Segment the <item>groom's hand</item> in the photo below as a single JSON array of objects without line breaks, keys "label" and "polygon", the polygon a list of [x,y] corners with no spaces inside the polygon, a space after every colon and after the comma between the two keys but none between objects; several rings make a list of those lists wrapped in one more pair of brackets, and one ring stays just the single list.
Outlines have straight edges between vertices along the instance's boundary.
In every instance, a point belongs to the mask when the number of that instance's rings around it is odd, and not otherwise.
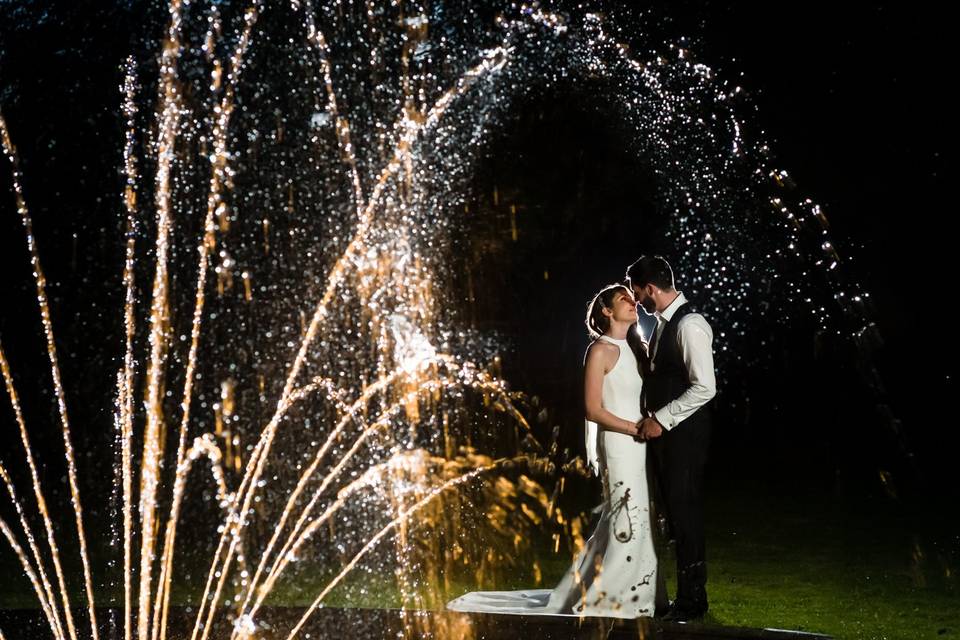
[{"label": "groom's hand", "polygon": [[647,417],[640,421],[639,425],[639,438],[642,440],[648,440],[659,437],[663,434],[663,428],[655,418],[651,417]]}]

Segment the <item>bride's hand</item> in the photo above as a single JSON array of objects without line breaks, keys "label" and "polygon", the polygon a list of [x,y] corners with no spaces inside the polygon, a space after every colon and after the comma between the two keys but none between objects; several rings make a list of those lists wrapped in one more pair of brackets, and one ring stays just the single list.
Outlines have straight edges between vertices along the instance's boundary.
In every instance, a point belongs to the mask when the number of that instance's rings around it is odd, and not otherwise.
[{"label": "bride's hand", "polygon": [[648,417],[641,420],[638,425],[640,433],[639,437],[642,440],[647,440],[659,437],[663,434],[663,429],[659,422],[654,417]]}]

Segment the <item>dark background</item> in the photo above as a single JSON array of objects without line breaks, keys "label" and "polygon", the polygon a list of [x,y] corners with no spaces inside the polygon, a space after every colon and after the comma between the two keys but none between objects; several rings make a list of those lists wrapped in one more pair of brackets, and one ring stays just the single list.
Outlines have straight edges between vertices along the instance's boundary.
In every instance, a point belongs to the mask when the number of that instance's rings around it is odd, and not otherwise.
[{"label": "dark background", "polygon": [[[801,190],[824,207],[848,275],[872,292],[884,344],[874,355],[887,391],[884,398],[902,424],[902,440],[893,436],[842,350],[816,357],[810,328],[800,325],[781,342],[764,367],[728,371],[710,473],[718,480],[740,474],[826,493],[844,489],[883,494],[880,470],[891,472],[897,487],[919,498],[954,495],[957,431],[951,418],[956,349],[950,312],[954,261],[953,206],[946,184],[947,139],[954,139],[947,89],[952,80],[945,15],[932,7],[887,3],[776,3],[764,6],[679,2],[652,9],[667,38],[686,35],[699,59],[729,79],[738,78],[756,105],[755,125],[766,132],[780,166],[791,171]],[[119,352],[103,348],[103,335],[116,333],[121,291],[114,284],[121,262],[120,176],[122,139],[118,92],[123,57],[157,50],[146,24],[157,24],[158,8],[134,4],[7,2],[0,4],[0,103],[21,155],[26,191],[46,268],[78,444],[105,441],[96,431],[110,428],[110,390]],[[472,320],[508,335],[516,352],[505,373],[517,388],[541,394],[572,442],[581,355],[587,339],[580,325],[583,306],[593,290],[622,274],[623,267],[656,243],[636,242],[658,224],[638,160],[629,156],[614,125],[585,114],[574,100],[531,105],[501,147],[535,167],[550,161],[551,171],[516,173],[512,164],[488,158],[479,169],[479,183],[507,185],[515,196],[533,208],[574,211],[546,235],[527,242],[484,286],[496,288],[499,311]],[[32,283],[19,222],[6,176],[0,204],[0,336],[15,369],[26,407],[55,421],[32,296]],[[43,432],[34,446],[60,452],[57,432]],[[4,408],[3,424],[14,424]]]}]

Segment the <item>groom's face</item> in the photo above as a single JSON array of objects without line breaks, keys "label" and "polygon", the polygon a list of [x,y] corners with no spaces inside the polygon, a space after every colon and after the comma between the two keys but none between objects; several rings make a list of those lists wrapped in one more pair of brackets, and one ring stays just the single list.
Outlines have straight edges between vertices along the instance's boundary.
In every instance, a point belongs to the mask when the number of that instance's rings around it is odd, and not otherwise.
[{"label": "groom's face", "polygon": [[656,303],[652,296],[652,286],[649,284],[642,288],[636,285],[632,285],[632,287],[637,303],[641,305],[648,314],[652,314],[656,312]]}]

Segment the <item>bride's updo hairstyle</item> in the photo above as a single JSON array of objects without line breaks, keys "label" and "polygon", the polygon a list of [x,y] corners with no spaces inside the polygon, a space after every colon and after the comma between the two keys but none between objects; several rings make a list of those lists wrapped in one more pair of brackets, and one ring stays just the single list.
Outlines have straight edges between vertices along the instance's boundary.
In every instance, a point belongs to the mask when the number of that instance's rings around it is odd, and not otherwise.
[{"label": "bride's updo hairstyle", "polygon": [[614,299],[621,290],[626,292],[629,296],[630,292],[625,285],[619,284],[612,284],[607,286],[597,293],[589,304],[587,310],[586,320],[585,320],[589,335],[593,339],[597,339],[609,329],[610,323],[610,318],[603,314],[603,309],[612,309]]},{"label": "bride's updo hairstyle", "polygon": [[[611,309],[615,298],[622,291],[632,296],[629,288],[622,284],[610,284],[597,293],[588,305],[585,323],[591,339],[595,341],[609,329],[610,323],[610,318],[602,313],[604,308]],[[636,357],[641,374],[644,375],[649,363],[647,348],[635,324],[627,331],[627,342]]]}]

